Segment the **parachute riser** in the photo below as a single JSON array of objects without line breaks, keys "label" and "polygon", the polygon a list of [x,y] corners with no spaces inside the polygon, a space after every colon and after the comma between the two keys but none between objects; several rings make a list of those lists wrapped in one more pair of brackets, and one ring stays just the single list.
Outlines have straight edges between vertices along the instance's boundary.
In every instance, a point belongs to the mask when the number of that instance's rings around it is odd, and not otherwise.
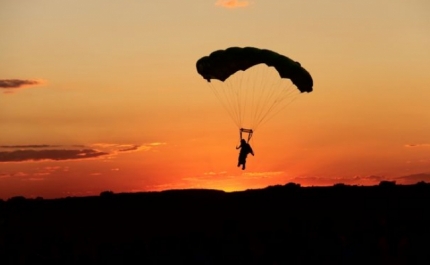
[{"label": "parachute riser", "polygon": [[253,134],[253,130],[252,129],[240,128],[240,140],[244,139],[243,138],[243,133],[247,133],[248,134],[247,141],[248,144],[251,139]]}]

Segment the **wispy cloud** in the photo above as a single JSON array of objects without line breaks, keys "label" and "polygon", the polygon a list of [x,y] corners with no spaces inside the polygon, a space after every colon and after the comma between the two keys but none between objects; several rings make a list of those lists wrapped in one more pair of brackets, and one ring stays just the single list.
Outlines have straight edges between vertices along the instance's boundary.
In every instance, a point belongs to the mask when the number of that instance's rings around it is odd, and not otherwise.
[{"label": "wispy cloud", "polygon": [[139,145],[135,144],[118,144],[98,143],[87,146],[79,145],[66,146],[58,145],[4,145],[0,146],[0,162],[14,162],[37,161],[51,160],[55,161],[68,160],[78,160],[94,158],[111,158],[121,153],[143,151],[147,151],[158,146],[166,143],[151,143]]},{"label": "wispy cloud", "polygon": [[44,178],[29,178],[25,180],[29,181],[43,181],[46,179]]},{"label": "wispy cloud", "polygon": [[265,178],[269,178],[274,176],[278,176],[284,174],[284,172],[282,171],[270,171],[266,172],[254,172],[244,173],[243,176],[247,178],[258,178],[256,179]]},{"label": "wispy cloud", "polygon": [[228,172],[224,171],[217,172],[211,171],[207,172],[204,172],[203,175],[199,176],[190,176],[182,178],[183,181],[192,182],[205,182],[215,180],[219,180],[220,178],[225,179],[231,178],[232,176],[227,174],[227,173]]},{"label": "wispy cloud", "polygon": [[249,5],[249,3],[248,1],[240,0],[218,0],[215,4],[215,5],[220,6],[226,8],[238,8],[245,7]]},{"label": "wispy cloud", "polygon": [[182,178],[182,180],[192,183],[202,182],[209,183],[222,182],[226,180],[232,180],[232,179],[236,180],[240,179],[241,180],[264,179],[271,178],[282,175],[286,172],[280,171],[256,172],[250,172],[234,174],[229,173],[226,171],[220,171],[218,172],[210,171],[208,172],[204,172],[203,175],[197,176],[190,176]]},{"label": "wispy cloud", "polygon": [[426,172],[428,173],[421,173],[408,175],[396,178],[395,181],[400,184],[414,184],[421,181],[428,182],[430,182],[430,172]]},{"label": "wispy cloud", "polygon": [[21,181],[42,181],[46,179],[48,177],[57,173],[63,173],[69,171],[69,166],[41,166],[43,167],[38,167],[34,169],[27,172],[18,171],[16,172],[0,172],[0,181],[3,179],[9,179],[11,178],[18,179]]},{"label": "wispy cloud", "polygon": [[44,166],[46,167],[39,168],[38,167],[37,172],[33,173],[33,176],[47,176],[55,173],[60,171],[65,172],[66,172],[70,169],[69,168],[68,166]]},{"label": "wispy cloud", "polygon": [[426,143],[422,143],[420,144],[407,144],[404,146],[409,148],[410,147],[430,147],[430,144]]},{"label": "wispy cloud", "polygon": [[98,143],[90,145],[91,148],[99,151],[108,153],[110,156],[114,156],[119,154],[120,153],[125,153],[143,151],[147,151],[151,150],[156,147],[163,145],[167,144],[166,143],[154,142],[153,143],[139,144],[122,144],[102,143]]},{"label": "wispy cloud", "polygon": [[227,174],[227,172],[225,171],[218,172],[210,171],[209,172],[205,172],[204,175],[207,176],[219,176]]},{"label": "wispy cloud", "polygon": [[298,183],[304,186],[331,186],[340,183],[348,185],[366,185],[364,186],[373,185],[378,185],[382,181],[396,181],[397,184],[410,185],[415,184],[421,181],[430,182],[430,172],[423,172],[425,173],[420,173],[402,176],[400,177],[390,177],[377,175],[359,176],[360,175],[348,177],[348,176],[338,178],[330,177],[324,177],[308,176],[296,177],[290,180],[291,182]]},{"label": "wispy cloud", "polygon": [[46,83],[42,80],[32,79],[0,79],[0,90],[7,94],[12,93],[20,89],[25,87],[41,85],[45,84]]},{"label": "wispy cloud", "polygon": [[188,189],[190,188],[189,184],[185,183],[167,183],[163,184],[147,185],[142,189],[136,190],[137,189],[129,190],[129,192],[133,192],[152,191],[159,191],[177,189]]},{"label": "wispy cloud", "polygon": [[363,176],[357,175],[355,176],[336,177],[314,176],[303,176],[297,177],[290,179],[291,182],[298,183],[304,186],[330,186],[336,184],[341,183],[349,185],[376,185],[380,182],[388,179],[384,176],[374,175]]}]

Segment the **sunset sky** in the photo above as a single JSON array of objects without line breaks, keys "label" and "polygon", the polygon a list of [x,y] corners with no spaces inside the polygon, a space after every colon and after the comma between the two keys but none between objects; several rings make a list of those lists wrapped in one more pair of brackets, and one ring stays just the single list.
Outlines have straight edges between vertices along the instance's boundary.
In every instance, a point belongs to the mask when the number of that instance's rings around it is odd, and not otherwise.
[{"label": "sunset sky", "polygon": [[[219,0],[157,1],[129,0],[0,0],[0,199],[16,196],[54,198],[70,196],[96,195],[105,190],[117,192],[154,191],[169,189],[198,188],[221,189],[227,191],[251,189],[292,182],[304,185],[332,185],[336,183],[374,185],[383,180],[395,180],[399,185],[430,180],[430,0],[367,0],[355,1],[333,0]],[[196,60],[217,50],[233,46],[266,48],[294,59],[312,74],[315,91],[298,95],[295,101],[258,129],[251,141],[256,156],[248,158],[246,171],[236,167],[238,152],[235,148],[239,141],[238,128],[223,108],[205,81],[196,71]]]}]

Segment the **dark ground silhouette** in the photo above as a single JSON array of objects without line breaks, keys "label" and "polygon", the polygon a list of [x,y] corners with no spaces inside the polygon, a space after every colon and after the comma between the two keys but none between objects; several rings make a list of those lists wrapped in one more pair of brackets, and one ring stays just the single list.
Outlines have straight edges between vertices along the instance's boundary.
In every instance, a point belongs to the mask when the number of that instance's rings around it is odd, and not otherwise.
[{"label": "dark ground silhouette", "polygon": [[302,187],[292,183],[255,190],[228,193],[215,190],[175,190],[160,192],[117,194],[107,191],[98,196],[67,198],[50,200],[16,197],[0,202],[0,264],[133,264],[359,264],[430,264],[430,184],[422,183],[404,186],[382,181],[378,186],[365,187],[349,186],[339,184],[332,187]]}]

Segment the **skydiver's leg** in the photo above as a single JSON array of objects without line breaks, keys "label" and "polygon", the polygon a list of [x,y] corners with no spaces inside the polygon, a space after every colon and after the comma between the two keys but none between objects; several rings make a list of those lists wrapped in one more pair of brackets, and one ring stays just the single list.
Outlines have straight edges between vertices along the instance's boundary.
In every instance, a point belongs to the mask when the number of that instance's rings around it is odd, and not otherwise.
[{"label": "skydiver's leg", "polygon": [[245,163],[245,158],[243,156],[239,156],[238,168],[240,165],[244,165]]}]

